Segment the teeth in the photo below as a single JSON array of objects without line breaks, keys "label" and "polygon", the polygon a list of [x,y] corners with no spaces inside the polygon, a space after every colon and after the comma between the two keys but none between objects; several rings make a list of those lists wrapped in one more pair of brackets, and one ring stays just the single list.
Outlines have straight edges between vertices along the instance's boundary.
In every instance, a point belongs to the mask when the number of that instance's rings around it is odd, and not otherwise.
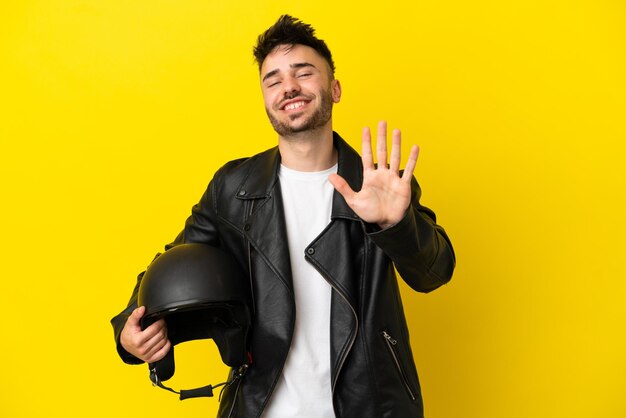
[{"label": "teeth", "polygon": [[291,103],[286,106],[285,105],[285,110],[291,110],[299,108],[305,105],[305,103],[304,101],[301,101],[297,102]]}]

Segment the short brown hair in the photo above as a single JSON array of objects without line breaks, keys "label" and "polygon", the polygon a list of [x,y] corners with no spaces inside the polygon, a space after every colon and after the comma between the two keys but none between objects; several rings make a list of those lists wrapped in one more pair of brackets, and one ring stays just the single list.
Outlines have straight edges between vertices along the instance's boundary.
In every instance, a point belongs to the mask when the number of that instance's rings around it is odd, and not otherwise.
[{"label": "short brown hair", "polygon": [[298,44],[307,46],[312,48],[326,60],[334,76],[335,68],[331,53],[325,42],[315,36],[315,29],[310,25],[304,23],[298,19],[289,15],[282,15],[274,24],[258,37],[256,45],[253,50],[253,54],[260,70],[265,58],[277,47],[281,45],[292,46]]}]

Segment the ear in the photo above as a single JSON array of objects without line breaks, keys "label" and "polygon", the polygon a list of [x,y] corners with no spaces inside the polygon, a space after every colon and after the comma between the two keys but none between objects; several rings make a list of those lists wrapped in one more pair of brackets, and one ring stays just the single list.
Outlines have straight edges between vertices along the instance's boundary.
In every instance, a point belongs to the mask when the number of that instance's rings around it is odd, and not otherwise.
[{"label": "ear", "polygon": [[334,78],[331,82],[331,90],[332,98],[334,103],[339,103],[341,96],[342,91],[341,86],[339,80],[335,79]]}]

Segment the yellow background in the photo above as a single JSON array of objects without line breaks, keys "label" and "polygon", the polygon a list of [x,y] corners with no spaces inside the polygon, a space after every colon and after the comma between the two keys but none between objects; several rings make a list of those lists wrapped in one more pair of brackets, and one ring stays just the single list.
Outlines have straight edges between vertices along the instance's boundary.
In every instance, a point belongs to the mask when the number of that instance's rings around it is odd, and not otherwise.
[{"label": "yellow background", "polygon": [[[0,176],[1,180],[0,417],[56,417],[215,416],[217,399],[178,400],[176,396],[150,386],[146,366],[124,366],[116,356],[109,319],[126,305],[137,274],[178,231],[215,170],[226,160],[251,154],[274,145],[277,139],[266,120],[251,52],[256,36],[286,12],[313,24],[334,53],[344,97],[335,110],[335,128],[358,148],[361,128],[384,118],[404,132],[405,154],[411,142],[422,146],[417,173],[424,192],[423,203],[433,208],[454,242],[459,264],[451,284],[427,296],[403,290],[428,418],[626,417],[626,271],[625,267],[626,7],[622,0],[570,0],[341,2],[225,1],[84,0],[28,1],[0,3]],[[184,344],[177,348],[178,371],[171,383],[176,388],[220,382],[225,372],[210,341]]]}]

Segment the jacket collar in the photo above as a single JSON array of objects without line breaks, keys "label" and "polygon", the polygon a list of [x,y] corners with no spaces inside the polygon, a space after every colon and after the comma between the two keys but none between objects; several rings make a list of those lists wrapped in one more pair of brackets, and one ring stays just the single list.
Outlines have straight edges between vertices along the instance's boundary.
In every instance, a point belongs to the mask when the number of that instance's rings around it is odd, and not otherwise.
[{"label": "jacket collar", "polygon": [[[279,150],[277,146],[256,156],[248,175],[237,189],[236,197],[243,200],[268,198],[274,193],[281,161]],[[361,158],[357,152],[334,131],[333,138],[334,145],[338,152],[338,174],[344,178],[354,191],[360,190],[363,180],[363,171]],[[352,209],[348,206],[344,199],[338,192],[334,190],[332,206],[331,219],[344,218],[355,220],[359,219]]]}]

